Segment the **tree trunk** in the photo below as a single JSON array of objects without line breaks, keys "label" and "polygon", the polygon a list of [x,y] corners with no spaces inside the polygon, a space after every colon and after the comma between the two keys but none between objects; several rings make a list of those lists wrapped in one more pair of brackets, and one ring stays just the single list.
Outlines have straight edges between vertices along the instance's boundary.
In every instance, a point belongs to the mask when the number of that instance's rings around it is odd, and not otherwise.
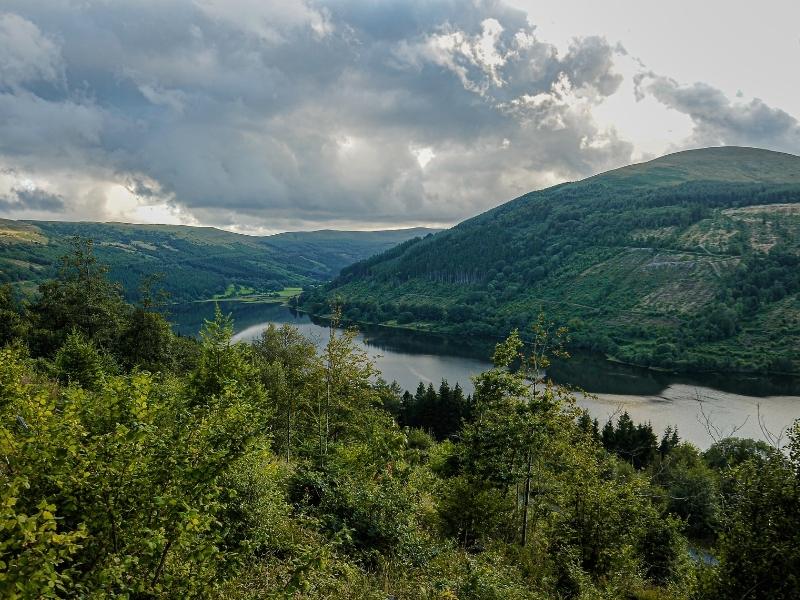
[{"label": "tree trunk", "polygon": [[524,490],[522,527],[521,540],[521,544],[523,547],[527,545],[528,522],[528,516],[532,467],[532,454],[529,447],[527,455],[527,469]]},{"label": "tree trunk", "polygon": [[329,436],[330,424],[330,397],[331,391],[330,378],[328,378],[327,384],[327,388],[325,410],[325,429],[323,457],[327,455],[328,440]]},{"label": "tree trunk", "polygon": [[290,461],[291,435],[291,402],[290,398],[287,398],[287,423],[286,421],[287,429],[286,431],[287,435],[287,440],[286,459],[287,465]]},{"label": "tree trunk", "polygon": [[319,444],[319,463],[320,469],[323,465],[323,434],[322,411],[322,404],[319,389],[317,386],[317,399],[318,409],[317,414],[318,422]]},{"label": "tree trunk", "polygon": [[155,588],[162,573],[169,550],[175,539],[174,533],[168,540],[161,554],[159,562],[154,575],[151,582],[151,587]]}]

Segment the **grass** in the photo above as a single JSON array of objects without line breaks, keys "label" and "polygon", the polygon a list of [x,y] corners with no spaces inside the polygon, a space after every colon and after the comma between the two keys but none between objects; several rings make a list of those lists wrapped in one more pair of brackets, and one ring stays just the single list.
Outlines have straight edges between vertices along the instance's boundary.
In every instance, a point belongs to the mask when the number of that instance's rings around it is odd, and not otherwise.
[{"label": "grass", "polygon": [[300,287],[286,287],[279,291],[265,292],[259,292],[246,286],[237,286],[230,284],[224,294],[218,294],[208,299],[198,300],[195,302],[214,302],[222,300],[252,303],[275,304],[286,304],[292,298],[299,296],[304,289]]},{"label": "grass", "polygon": [[0,243],[13,244],[44,244],[48,242],[47,237],[43,235],[39,229],[33,226],[19,222],[0,219]]},{"label": "grass", "polygon": [[278,292],[279,297],[287,299],[298,296],[303,291],[303,287],[285,287],[284,289]]}]

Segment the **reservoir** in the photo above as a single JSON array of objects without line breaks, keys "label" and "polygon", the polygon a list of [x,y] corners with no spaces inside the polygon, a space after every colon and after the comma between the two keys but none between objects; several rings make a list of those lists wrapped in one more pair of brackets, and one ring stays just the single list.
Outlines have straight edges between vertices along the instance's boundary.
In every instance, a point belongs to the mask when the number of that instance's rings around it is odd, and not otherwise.
[{"label": "reservoir", "polygon": [[[650,422],[658,436],[668,426],[677,426],[681,437],[705,450],[715,439],[732,435],[757,439],[779,438],[800,414],[800,380],[791,378],[709,374],[674,374],[617,364],[598,356],[579,354],[566,361],[554,364],[548,373],[556,382],[581,388],[585,393],[577,392],[578,403],[602,424],[626,410],[635,422]],[[373,359],[385,380],[396,382],[413,393],[420,381],[438,386],[443,378],[453,387],[457,381],[468,394],[473,389],[470,377],[489,368],[492,344],[476,340],[434,335],[381,327],[365,329],[358,334],[358,342]],[[293,325],[318,346],[324,346],[329,334],[328,326],[282,305],[230,301],[220,303],[221,308],[233,316],[236,342],[256,339],[270,323]],[[187,335],[196,335],[204,319],[213,317],[214,303],[194,303],[171,307],[170,319],[178,332]]]}]

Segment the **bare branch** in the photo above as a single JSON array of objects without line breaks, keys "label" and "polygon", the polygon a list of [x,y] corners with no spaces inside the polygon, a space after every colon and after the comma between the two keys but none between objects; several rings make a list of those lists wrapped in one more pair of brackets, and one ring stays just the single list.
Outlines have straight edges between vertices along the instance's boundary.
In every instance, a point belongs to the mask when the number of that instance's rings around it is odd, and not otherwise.
[{"label": "bare branch", "polygon": [[726,438],[732,437],[745,426],[749,419],[749,414],[741,424],[732,426],[730,431],[726,433],[715,424],[712,419],[713,414],[711,411],[707,414],[704,408],[704,401],[702,396],[697,388],[695,388],[695,399],[699,406],[700,411],[700,415],[697,419],[700,424],[704,426],[709,436],[716,443]]},{"label": "bare branch", "polygon": [[782,428],[780,432],[776,435],[771,432],[766,425],[765,420],[760,411],[760,402],[757,405],[757,412],[758,424],[763,436],[764,440],[777,450],[781,450],[783,439],[787,431],[787,427]]}]

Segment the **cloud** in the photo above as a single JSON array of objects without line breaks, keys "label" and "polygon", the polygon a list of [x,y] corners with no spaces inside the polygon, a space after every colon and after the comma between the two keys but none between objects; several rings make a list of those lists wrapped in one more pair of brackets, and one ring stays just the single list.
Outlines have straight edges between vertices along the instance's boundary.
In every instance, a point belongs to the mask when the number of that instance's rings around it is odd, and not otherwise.
[{"label": "cloud", "polygon": [[299,29],[310,28],[319,38],[328,35],[332,30],[328,11],[324,9],[316,9],[303,2],[287,2],[283,0],[239,0],[235,3],[228,0],[198,0],[196,4],[201,11],[211,18],[225,23],[247,34],[255,36],[261,41],[275,44],[287,42],[287,33]]},{"label": "cloud", "polygon": [[573,41],[564,60],[564,70],[576,87],[592,91],[600,96],[609,96],[616,92],[622,81],[622,76],[614,71],[614,54],[625,54],[625,49],[618,45],[612,48],[604,38],[597,36],[592,36]]},{"label": "cloud", "polygon": [[64,210],[64,199],[57,195],[37,188],[27,189],[21,189],[13,188],[9,194],[4,196],[0,196],[0,210],[20,212],[31,211],[43,211],[59,213]]},{"label": "cloud", "polygon": [[43,34],[34,23],[16,14],[0,12],[0,88],[14,89],[25,83],[36,82],[61,83],[63,76],[63,67],[58,46],[55,42]]},{"label": "cloud", "polygon": [[[63,218],[116,219],[155,215],[227,227],[272,230],[340,226],[380,227],[422,223],[454,223],[530,190],[625,164],[631,160],[634,144],[595,120],[596,109],[620,94],[622,78],[615,65],[626,50],[598,36],[576,38],[561,51],[542,37],[525,13],[497,0],[389,0],[378,3],[368,0],[182,0],[91,2],[80,0],[5,0],[0,25],[0,167],[16,171],[15,190],[23,179],[63,197]],[[750,127],[735,105],[726,105],[730,115],[725,123],[713,125],[712,112],[692,108],[698,135],[732,137],[735,128],[751,131],[776,109],[752,105]],[[689,111],[684,89],[642,79],[640,91]],[[779,128],[762,132],[762,138],[784,135]]]},{"label": "cloud", "polygon": [[791,152],[800,152],[800,123],[790,114],[778,108],[771,107],[756,97],[749,101],[731,100],[720,90],[704,83],[682,85],[673,79],[648,72],[636,76],[637,97],[641,98],[649,94],[666,106],[689,116],[693,124],[693,134],[686,144],[701,146],[724,145],[764,146]]}]

